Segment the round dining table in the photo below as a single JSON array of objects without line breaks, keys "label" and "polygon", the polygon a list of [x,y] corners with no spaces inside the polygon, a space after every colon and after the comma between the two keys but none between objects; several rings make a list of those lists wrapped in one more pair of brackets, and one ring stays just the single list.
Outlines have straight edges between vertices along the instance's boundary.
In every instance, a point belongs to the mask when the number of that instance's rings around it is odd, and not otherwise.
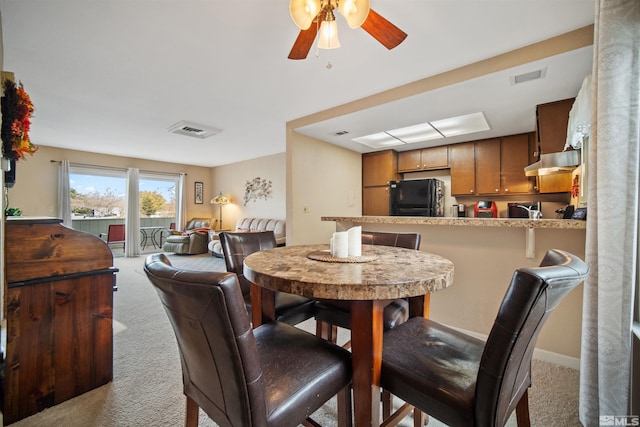
[{"label": "round dining table", "polygon": [[430,294],[450,286],[453,281],[454,265],[450,260],[428,252],[378,245],[362,245],[361,257],[333,258],[330,254],[328,245],[298,245],[274,248],[256,252],[245,258],[243,273],[251,283],[252,322],[254,327],[275,319],[275,291],[285,292],[315,299],[350,300],[351,312],[351,343],[353,376],[354,426],[378,426],[380,422],[380,372],[382,357],[383,325],[382,312],[389,299],[409,298],[410,316],[429,316]]}]

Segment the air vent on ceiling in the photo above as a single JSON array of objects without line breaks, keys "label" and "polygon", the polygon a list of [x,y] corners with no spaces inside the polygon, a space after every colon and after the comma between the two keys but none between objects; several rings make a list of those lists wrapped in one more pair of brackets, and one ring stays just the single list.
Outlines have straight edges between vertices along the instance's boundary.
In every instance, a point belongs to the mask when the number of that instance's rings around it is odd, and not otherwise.
[{"label": "air vent on ceiling", "polygon": [[181,121],[168,128],[168,132],[172,133],[194,137],[202,139],[209,137],[221,132],[222,130],[214,127],[198,124],[193,122],[185,121]]},{"label": "air vent on ceiling", "polygon": [[349,133],[349,131],[343,130],[342,131],[338,131],[333,134],[336,136],[341,136],[345,135]]},{"label": "air vent on ceiling", "polygon": [[525,73],[513,76],[510,77],[510,81],[512,85],[518,84],[533,80],[544,78],[546,74],[546,66],[544,68]]}]

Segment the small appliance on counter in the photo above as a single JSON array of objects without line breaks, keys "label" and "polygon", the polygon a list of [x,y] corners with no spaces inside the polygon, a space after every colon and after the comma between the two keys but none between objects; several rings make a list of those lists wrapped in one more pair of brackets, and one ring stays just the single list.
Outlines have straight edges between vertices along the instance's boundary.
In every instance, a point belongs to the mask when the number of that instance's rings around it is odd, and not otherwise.
[{"label": "small appliance on counter", "polygon": [[567,219],[572,219],[575,209],[573,205],[566,205],[566,207],[564,208],[558,209],[555,211],[558,216],[558,218]]},{"label": "small appliance on counter", "polygon": [[466,206],[463,204],[455,204],[453,205],[454,211],[454,216],[457,217],[466,217]]},{"label": "small appliance on counter", "polygon": [[474,217],[479,218],[498,218],[496,202],[492,201],[477,201],[474,208]]},{"label": "small appliance on counter", "polygon": [[533,210],[542,211],[540,202],[516,202],[512,203],[508,203],[508,218],[529,218],[529,210]]}]

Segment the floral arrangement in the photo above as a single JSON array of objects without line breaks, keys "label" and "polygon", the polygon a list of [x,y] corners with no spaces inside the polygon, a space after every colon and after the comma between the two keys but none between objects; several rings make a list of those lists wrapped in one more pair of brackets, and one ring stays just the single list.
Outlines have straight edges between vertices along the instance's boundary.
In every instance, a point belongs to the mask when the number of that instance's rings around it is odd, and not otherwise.
[{"label": "floral arrangement", "polygon": [[37,151],[37,147],[32,144],[29,138],[29,133],[31,122],[31,117],[34,110],[34,107],[29,96],[24,89],[22,84],[16,85],[11,79],[6,79],[3,84],[3,95],[1,99],[2,117],[2,124],[0,137],[2,141],[2,155],[6,158],[16,161],[25,158],[26,154],[32,155]]},{"label": "floral arrangement", "polygon": [[257,177],[250,181],[246,181],[245,188],[244,203],[245,207],[249,201],[255,201],[258,199],[263,199],[267,200],[271,196],[272,190],[272,182],[269,180],[259,178],[261,177]]}]

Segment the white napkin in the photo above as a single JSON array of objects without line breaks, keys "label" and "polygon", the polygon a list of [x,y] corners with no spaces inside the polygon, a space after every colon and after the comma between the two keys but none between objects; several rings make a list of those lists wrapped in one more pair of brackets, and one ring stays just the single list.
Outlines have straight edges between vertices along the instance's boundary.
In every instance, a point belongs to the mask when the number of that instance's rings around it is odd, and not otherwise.
[{"label": "white napkin", "polygon": [[345,258],[348,256],[349,244],[348,232],[337,232],[333,233],[332,244],[332,250],[331,255],[336,258]]},{"label": "white napkin", "polygon": [[348,256],[361,256],[362,242],[361,234],[362,232],[362,226],[351,227],[347,232],[348,234]]}]

